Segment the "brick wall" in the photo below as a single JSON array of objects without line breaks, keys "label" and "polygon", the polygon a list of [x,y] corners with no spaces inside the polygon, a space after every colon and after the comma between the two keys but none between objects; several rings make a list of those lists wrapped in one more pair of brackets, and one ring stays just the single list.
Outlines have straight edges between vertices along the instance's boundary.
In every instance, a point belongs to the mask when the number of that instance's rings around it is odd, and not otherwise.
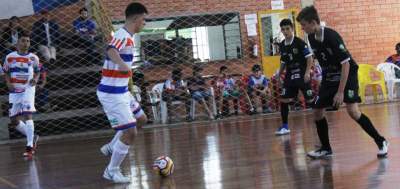
[{"label": "brick wall", "polygon": [[394,47],[396,43],[400,41],[400,11],[393,11],[400,9],[400,1],[396,0],[375,1],[371,0],[354,1],[352,0],[319,0],[315,2],[318,9],[322,20],[327,22],[327,25],[336,29],[343,37],[350,51],[358,63],[378,64],[382,62],[391,54],[395,53]]},{"label": "brick wall", "polygon": [[[251,53],[249,50],[249,38],[247,36],[246,26],[244,22],[244,15],[246,14],[257,13],[257,11],[267,10],[271,9],[270,1],[262,0],[194,0],[190,1],[186,0],[140,0],[135,2],[142,2],[148,9],[149,13],[148,17],[166,17],[183,15],[211,13],[232,12],[239,12],[241,20],[240,21],[243,50],[244,55],[242,62],[223,61],[213,64],[207,64],[204,73],[211,74],[217,74],[220,65],[227,64],[231,68],[233,73],[249,73],[252,65],[256,63],[261,63],[261,58],[250,58],[249,54]],[[130,0],[121,0],[117,1],[107,0],[103,0],[109,12],[114,20],[124,20],[124,12],[125,6],[133,1]],[[285,0],[285,7],[290,8],[300,8],[300,0]],[[161,73],[158,71],[170,72],[171,66],[163,68],[155,68],[149,72]],[[250,39],[256,41],[257,43],[261,40],[257,37],[254,39]],[[188,69],[186,72],[189,74],[191,73]],[[153,78],[147,78],[151,80]]]},{"label": "brick wall", "polygon": [[[315,4],[319,11],[322,20],[326,21],[327,25],[337,30],[343,37],[350,51],[358,63],[376,64],[381,62],[389,55],[394,53],[394,46],[400,39],[400,12],[395,10],[400,9],[400,1],[396,0],[375,1],[371,0],[353,1],[355,0],[316,0]],[[195,0],[191,1],[185,0],[142,0],[136,2],[141,2],[147,6],[150,12],[150,17],[158,17],[179,15],[201,13],[206,13],[230,11],[236,11],[240,12],[242,17],[241,24],[242,36],[245,47],[248,42],[243,18],[243,14],[254,13],[258,11],[270,9],[270,1],[266,0]],[[113,19],[123,19],[123,11],[125,7],[132,0],[120,0],[116,1],[108,0],[103,0],[112,15]],[[300,0],[284,0],[285,8],[300,8]]]}]

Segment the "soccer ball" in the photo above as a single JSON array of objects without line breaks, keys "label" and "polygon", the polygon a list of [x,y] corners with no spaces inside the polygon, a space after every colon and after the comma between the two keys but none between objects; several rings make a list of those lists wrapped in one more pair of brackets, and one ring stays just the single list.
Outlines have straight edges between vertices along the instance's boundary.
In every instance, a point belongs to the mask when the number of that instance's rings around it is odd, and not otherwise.
[{"label": "soccer ball", "polygon": [[153,170],[158,174],[165,177],[170,175],[173,173],[174,169],[174,164],[171,158],[170,158],[166,156],[161,156],[155,159],[153,166]]}]

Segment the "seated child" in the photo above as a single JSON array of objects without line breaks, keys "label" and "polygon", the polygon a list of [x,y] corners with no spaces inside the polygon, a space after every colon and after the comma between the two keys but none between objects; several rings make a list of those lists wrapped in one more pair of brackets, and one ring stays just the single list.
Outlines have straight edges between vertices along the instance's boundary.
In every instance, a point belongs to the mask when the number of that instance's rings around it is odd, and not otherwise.
[{"label": "seated child", "polygon": [[[187,116],[185,120],[190,121],[192,120],[190,116],[190,94],[188,90],[185,82],[182,78],[182,73],[181,69],[175,69],[172,71],[171,78],[167,80],[166,80],[164,84],[164,88],[162,93],[162,97],[163,101],[165,101],[167,105],[167,109],[169,110],[171,109],[172,101],[182,101],[185,103],[185,107]],[[174,112],[176,111],[172,111],[170,112]],[[169,122],[171,121],[169,118]]]},{"label": "seated child", "polygon": [[210,110],[209,106],[207,105],[207,101],[210,101],[211,93],[204,79],[201,74],[203,70],[202,68],[198,66],[194,66],[193,69],[193,77],[189,79],[188,86],[192,98],[199,102],[203,105],[205,109],[207,114],[208,114],[210,119],[212,120],[214,119],[214,115],[213,114]]},{"label": "seated child", "polygon": [[252,104],[255,106],[254,111],[257,112],[257,110],[256,106],[254,102],[254,95],[259,96],[262,106],[263,113],[270,113],[271,111],[269,108],[267,104],[267,99],[270,93],[270,91],[268,87],[269,80],[262,74],[261,67],[260,65],[254,65],[252,68],[252,73],[249,77],[248,86],[248,90],[247,91],[250,98]]}]

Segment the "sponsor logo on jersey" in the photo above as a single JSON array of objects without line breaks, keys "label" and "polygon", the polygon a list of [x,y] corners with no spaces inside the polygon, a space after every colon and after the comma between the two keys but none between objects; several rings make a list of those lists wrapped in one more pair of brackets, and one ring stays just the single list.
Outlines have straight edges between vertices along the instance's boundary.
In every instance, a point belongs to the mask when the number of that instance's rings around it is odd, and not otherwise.
[{"label": "sponsor logo on jersey", "polygon": [[338,46],[340,47],[338,48],[344,52],[348,51],[347,50],[343,44],[341,44]]},{"label": "sponsor logo on jersey", "polygon": [[354,90],[348,90],[348,96],[349,98],[353,98],[354,96]]}]

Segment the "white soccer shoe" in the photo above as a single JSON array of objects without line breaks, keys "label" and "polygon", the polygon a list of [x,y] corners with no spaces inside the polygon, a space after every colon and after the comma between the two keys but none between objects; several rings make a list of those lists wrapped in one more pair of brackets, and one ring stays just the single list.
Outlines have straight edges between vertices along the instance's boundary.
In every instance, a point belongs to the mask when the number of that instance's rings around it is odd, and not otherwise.
[{"label": "white soccer shoe", "polygon": [[320,159],[327,158],[331,156],[332,156],[332,152],[331,150],[327,150],[319,149],[317,150],[311,151],[307,153],[307,157],[308,156],[314,159]]},{"label": "white soccer shoe", "polygon": [[104,172],[103,177],[104,178],[111,181],[115,183],[130,183],[131,181],[131,179],[130,178],[123,175],[122,174],[119,168],[114,169],[112,170],[107,167]]},{"label": "white soccer shoe", "polygon": [[277,135],[285,135],[290,133],[290,130],[283,127],[279,128],[275,133]]},{"label": "white soccer shoe", "polygon": [[388,149],[389,143],[385,140],[384,142],[383,140],[382,147],[379,147],[379,149],[377,155],[378,158],[382,158],[386,157],[388,153]]}]

